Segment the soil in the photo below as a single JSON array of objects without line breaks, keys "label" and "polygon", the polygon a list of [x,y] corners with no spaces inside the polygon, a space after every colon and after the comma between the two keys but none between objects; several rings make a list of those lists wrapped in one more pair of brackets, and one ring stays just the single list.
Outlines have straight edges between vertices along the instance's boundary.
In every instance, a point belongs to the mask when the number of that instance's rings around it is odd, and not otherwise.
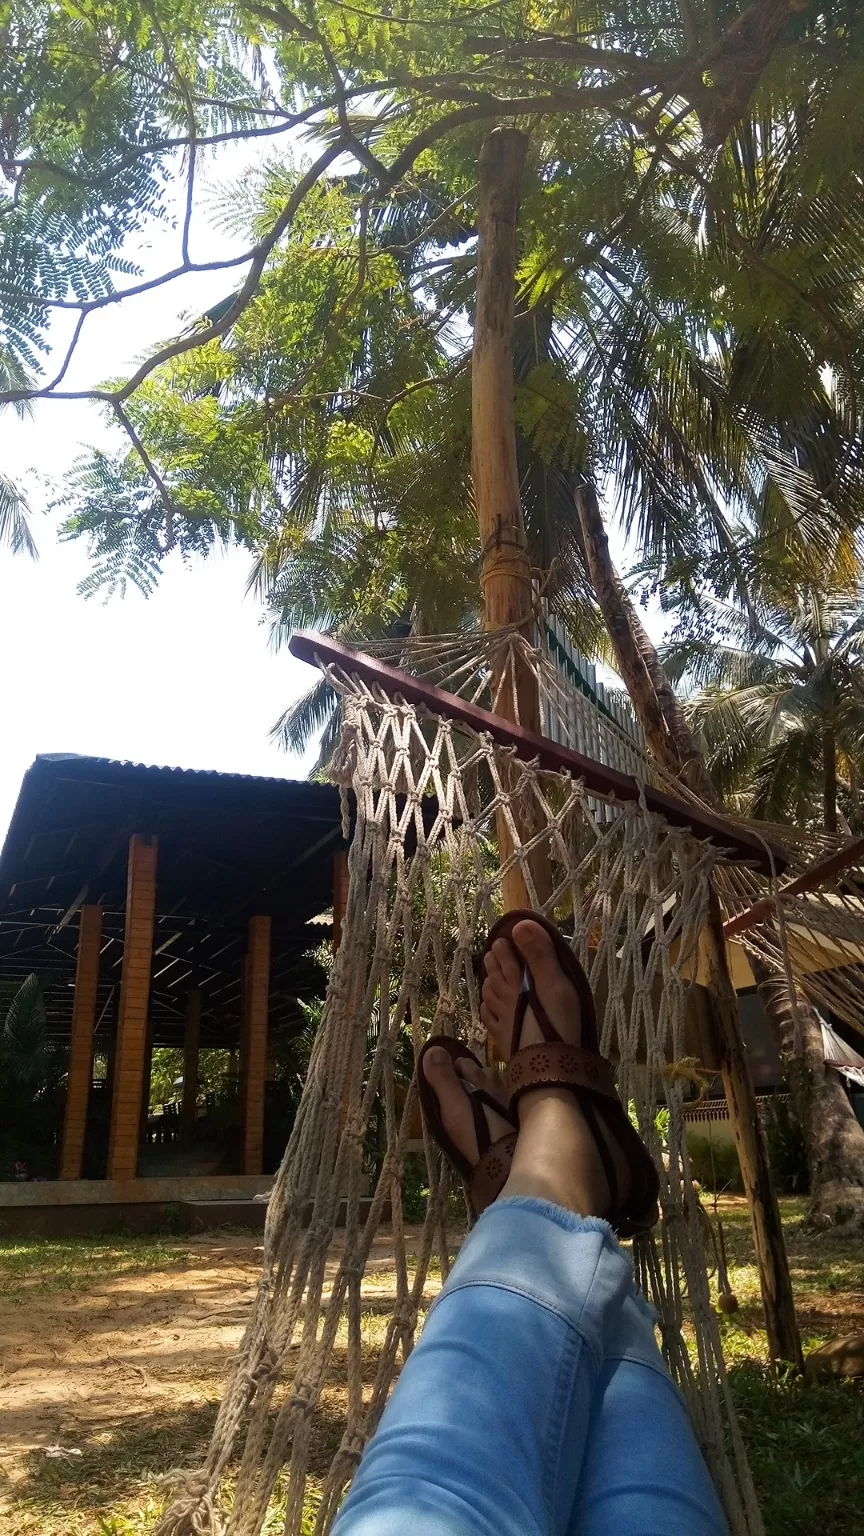
[{"label": "soil", "polygon": [[[227,1236],[217,1233],[175,1240],[168,1264],[77,1279],[73,1290],[59,1290],[38,1275],[0,1297],[0,1525],[5,1536],[55,1532],[138,1531],[138,1524],[113,1524],[110,1512],[153,1485],[153,1471],[193,1463],[205,1448],[231,1360],[240,1342],[260,1269],[260,1233]],[[392,1252],[386,1232],[375,1243],[362,1290],[371,1310],[386,1306],[392,1295]],[[334,1272],[339,1256],[338,1238],[331,1252],[329,1271]],[[93,1468],[88,1488],[82,1487],[86,1467]],[[439,1283],[429,1278],[429,1300]]]},{"label": "soil", "polygon": [[[228,1372],[242,1336],[261,1266],[260,1233],[221,1232],[190,1237],[28,1245],[28,1252],[0,1244],[0,1530],[3,1536],[146,1536],[164,1505],[164,1476],[174,1468],[201,1465]],[[774,1377],[765,1364],[765,1342],[746,1206],[740,1198],[719,1199],[738,1311],[721,1321],[725,1352],[770,1536],[810,1536],[813,1498],[823,1512],[822,1536],[851,1536],[847,1510],[864,1504],[864,1452],[864,1408],[864,1383],[850,1382],[803,1388]],[[799,1320],[806,1349],[864,1327],[864,1266],[860,1242],[809,1237],[801,1226],[805,1201],[784,1199],[784,1218]],[[363,1376],[367,1392],[395,1294],[390,1235],[384,1230],[375,1243],[363,1285]],[[313,1481],[323,1475],[343,1430],[346,1398],[344,1352],[336,1348],[313,1428],[309,1462]],[[408,1229],[406,1248],[417,1251],[419,1229]],[[338,1238],[329,1256],[332,1275],[340,1257]],[[425,1300],[431,1300],[439,1281],[430,1277]]]}]

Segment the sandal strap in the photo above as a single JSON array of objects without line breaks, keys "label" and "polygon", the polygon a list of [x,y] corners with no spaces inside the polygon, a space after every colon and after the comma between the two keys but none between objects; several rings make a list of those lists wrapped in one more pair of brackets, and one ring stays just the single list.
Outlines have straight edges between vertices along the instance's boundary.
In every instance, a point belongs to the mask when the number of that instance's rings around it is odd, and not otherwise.
[{"label": "sandal strap", "polygon": [[497,1100],[484,1088],[471,1084],[467,1079],[462,1079],[462,1085],[468,1099],[472,1112],[474,1132],[477,1144],[478,1156],[481,1160],[493,1145],[491,1134],[484,1107],[488,1108],[498,1115],[516,1125],[516,1118],[506,1105]]},{"label": "sandal strap", "polygon": [[517,1140],[518,1133],[514,1130],[492,1143],[485,1152],[476,1166],[470,1181],[471,1202],[477,1215],[494,1202],[506,1182],[509,1175]]},{"label": "sandal strap", "polygon": [[[526,1012],[530,1009],[546,1042],[560,1042],[561,1036],[550,1020],[538,996],[530,971],[524,966],[523,975],[523,984],[516,1002],[510,1048],[510,1058],[517,1054]],[[514,948],[514,953],[521,962],[521,957]]]},{"label": "sandal strap", "polygon": [[522,1094],[536,1087],[563,1087],[584,1089],[619,1103],[610,1063],[597,1053],[562,1041],[558,1038],[537,1043],[518,1050],[509,1063],[506,1076],[511,1109]]}]

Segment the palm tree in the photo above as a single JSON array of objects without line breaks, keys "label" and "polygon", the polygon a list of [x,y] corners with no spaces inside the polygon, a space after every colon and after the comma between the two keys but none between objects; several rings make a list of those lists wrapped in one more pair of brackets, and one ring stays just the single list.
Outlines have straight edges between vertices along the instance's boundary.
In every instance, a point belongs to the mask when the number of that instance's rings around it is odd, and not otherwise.
[{"label": "palm tree", "polygon": [[[848,329],[861,304],[864,194],[854,155],[840,155],[831,190],[815,173],[823,100],[785,99],[780,85],[711,162],[700,158],[697,138],[671,121],[663,153],[651,159],[591,129],[562,159],[540,132],[521,210],[517,403],[525,515],[532,562],[545,574],[547,595],[583,644],[602,625],[654,757],[712,804],[722,804],[699,741],[612,561],[596,488],[612,485],[624,525],[640,547],[648,574],[694,602],[702,590],[747,609],[762,553],[777,542],[805,556],[864,521],[864,493],[857,401],[864,397],[864,370]],[[362,639],[407,616],[414,627],[437,630],[477,621],[477,525],[471,503],[467,330],[471,323],[476,259],[469,214],[475,165],[446,160],[430,173],[419,197],[360,222],[363,176],[332,186],[318,226],[297,227],[274,260],[259,294],[227,340],[149,380],[128,408],[173,497],[180,547],[204,548],[230,530],[258,553],[256,580],[270,602],[278,637],[297,624],[322,624]],[[163,555],[164,513],[137,460],[96,465],[68,530],[92,537],[101,579],[114,580],[128,554],[130,578],[152,581]],[[298,732],[327,713],[326,693],[319,689],[284,727]]]},{"label": "palm tree", "polygon": [[787,567],[787,579],[767,600],[753,601],[749,613],[728,604],[712,603],[705,619],[714,632],[677,640],[664,651],[664,665],[672,683],[695,686],[685,704],[686,719],[698,735],[713,780],[728,805],[759,819],[838,830],[838,792],[846,813],[840,813],[845,834],[860,827],[862,812],[860,798],[864,760],[864,584],[854,581],[796,584],[794,571]]}]

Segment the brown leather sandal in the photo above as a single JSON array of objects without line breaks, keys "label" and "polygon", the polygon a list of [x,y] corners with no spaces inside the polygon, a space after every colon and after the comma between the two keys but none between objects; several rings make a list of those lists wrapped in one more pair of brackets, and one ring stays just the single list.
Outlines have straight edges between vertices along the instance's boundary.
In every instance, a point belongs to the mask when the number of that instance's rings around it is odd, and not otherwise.
[{"label": "brown leather sandal", "polygon": [[[659,1176],[655,1166],[618,1097],[610,1062],[600,1055],[595,1004],[588,979],[562,934],[552,923],[534,911],[510,911],[491,928],[480,961],[481,977],[486,955],[498,938],[508,938],[523,968],[523,982],[515,1010],[507,1077],[511,1112],[523,1093],[538,1087],[566,1087],[574,1093],[597,1146],[609,1188],[610,1208],[607,1218],[618,1235],[626,1238],[651,1228],[658,1219]],[[511,936],[514,926],[527,919],[543,927],[553,940],[560,967],[577,992],[581,1018],[581,1043],[578,1047],[562,1040],[539,1001],[530,971]],[[620,1199],[614,1160],[600,1126],[600,1120],[626,1156],[631,1180],[630,1192]],[[529,1006],[544,1037],[542,1042],[521,1048],[519,1044],[525,1015]]]},{"label": "brown leather sandal", "polygon": [[[421,1107],[431,1134],[450,1162],[463,1178],[472,1215],[476,1217],[496,1199],[508,1178],[518,1133],[518,1117],[506,1104],[496,1100],[486,1089],[460,1079],[472,1110],[479,1159],[475,1165],[457,1148],[444,1127],[437,1096],[426,1078],[423,1066],[425,1055],[433,1047],[441,1047],[447,1051],[455,1065],[458,1060],[468,1058],[482,1066],[472,1051],[460,1041],[448,1036],[437,1035],[429,1038],[419,1052],[416,1065],[418,1091]],[[512,1124],[514,1130],[493,1142],[484,1110],[484,1104]]]}]

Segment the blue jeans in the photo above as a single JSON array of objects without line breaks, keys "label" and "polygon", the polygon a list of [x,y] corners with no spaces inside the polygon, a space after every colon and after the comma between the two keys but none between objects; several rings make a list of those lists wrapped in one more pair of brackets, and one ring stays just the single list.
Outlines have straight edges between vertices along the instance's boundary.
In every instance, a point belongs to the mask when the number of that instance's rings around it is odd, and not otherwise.
[{"label": "blue jeans", "polygon": [[683,1405],[656,1346],[652,1310],[635,1288],[630,1264],[604,1220],[580,1217],[539,1199],[501,1199],[484,1213],[467,1239],[406,1364],[335,1523],[333,1536],[728,1536],[728,1528]]}]

